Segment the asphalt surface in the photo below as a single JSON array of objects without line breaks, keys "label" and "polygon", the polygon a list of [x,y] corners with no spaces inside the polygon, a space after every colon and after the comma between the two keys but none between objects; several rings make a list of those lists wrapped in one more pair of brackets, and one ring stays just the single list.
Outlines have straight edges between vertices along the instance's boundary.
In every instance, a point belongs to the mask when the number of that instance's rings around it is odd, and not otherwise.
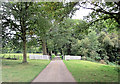
[{"label": "asphalt surface", "polygon": [[45,69],[41,72],[40,73],[32,82],[34,83],[35,82],[76,82],[72,75],[71,74],[68,70],[64,63],[60,58],[59,56],[57,57],[56,57],[49,63]]}]

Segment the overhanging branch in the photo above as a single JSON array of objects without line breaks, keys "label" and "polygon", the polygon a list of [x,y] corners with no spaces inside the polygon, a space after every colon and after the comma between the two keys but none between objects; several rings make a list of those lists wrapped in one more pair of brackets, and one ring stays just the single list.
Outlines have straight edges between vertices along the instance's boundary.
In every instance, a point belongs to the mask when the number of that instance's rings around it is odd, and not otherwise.
[{"label": "overhanging branch", "polygon": [[96,21],[89,22],[91,23],[87,25],[91,25],[96,22],[101,20],[105,20],[111,18],[112,19],[114,17],[108,16],[98,19],[94,20]]}]

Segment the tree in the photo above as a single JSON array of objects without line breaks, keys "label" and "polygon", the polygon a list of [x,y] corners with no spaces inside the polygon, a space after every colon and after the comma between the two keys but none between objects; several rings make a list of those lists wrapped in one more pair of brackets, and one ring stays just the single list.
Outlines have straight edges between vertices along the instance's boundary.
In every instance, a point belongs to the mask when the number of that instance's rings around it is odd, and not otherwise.
[{"label": "tree", "polygon": [[[104,2],[104,3],[96,1],[90,1],[86,0],[85,2],[80,2],[79,5],[81,7],[87,9],[93,10],[92,14],[91,12],[89,16],[86,17],[92,18],[91,24],[100,20],[105,20],[109,19],[114,20],[116,21],[118,25],[117,24],[118,28],[120,28],[119,24],[120,26],[120,1],[116,2]],[[87,6],[88,4],[89,6],[90,7]]]},{"label": "tree", "polygon": [[95,31],[93,30],[89,30],[89,32],[87,36],[83,39],[79,41],[79,48],[80,50],[78,51],[81,51],[81,54],[86,57],[89,57],[96,60],[100,60],[100,57],[98,53],[100,44],[98,41],[98,37]]},{"label": "tree", "polygon": [[36,21],[36,24],[35,24],[37,28],[36,29],[36,35],[40,37],[42,43],[43,55],[47,55],[47,51],[46,46],[47,36],[48,30],[49,30],[51,25],[50,21],[38,15],[37,19],[38,18]]},{"label": "tree", "polygon": [[[70,12],[74,10],[70,10],[76,5],[76,3],[72,2],[64,4],[63,3],[55,2],[51,3],[53,2],[48,3],[40,2],[39,3],[25,2],[16,3],[12,2],[7,2],[9,3],[3,3],[2,6],[3,10],[4,8],[3,12],[2,21],[2,25],[4,29],[8,27],[9,30],[10,28],[10,31],[15,31],[14,36],[19,36],[23,43],[23,62],[27,62],[26,57],[26,44],[27,40],[26,39],[26,35],[30,33],[27,32],[32,32],[30,31],[35,29],[31,28],[31,24],[29,23],[33,23],[33,22],[35,18],[33,17],[37,15],[39,11],[41,15],[41,16],[45,18],[51,17],[53,18],[54,16],[54,19],[51,19],[53,20],[55,19],[56,20],[58,19],[59,21],[63,20],[63,18],[68,16],[68,15],[73,12]],[[60,16],[60,19],[57,18],[57,16]],[[45,44],[45,41],[43,41],[43,44]],[[63,14],[60,13],[64,12],[63,13]],[[42,46],[45,47],[45,46],[46,45]],[[47,53],[45,52],[44,52],[45,54]],[[48,14],[47,13],[51,13],[49,14]],[[46,14],[48,15],[46,16]],[[44,47],[43,49],[45,49]]]},{"label": "tree", "polygon": [[71,3],[65,3],[65,4],[61,2],[40,2],[38,3],[37,3],[35,7],[36,7],[36,10],[34,12],[36,13],[34,13],[36,16],[36,18],[33,23],[35,23],[34,28],[36,27],[36,30],[34,31],[37,31],[37,36],[40,36],[40,39],[42,43],[43,54],[47,54],[46,44],[47,42],[47,35],[49,28],[50,30],[53,28],[50,28],[50,23],[51,25],[50,21],[54,24],[52,25],[56,24],[59,24],[64,18],[70,16],[68,15],[74,11],[72,10],[74,7],[76,3],[72,2],[74,3],[69,2]]},{"label": "tree", "polygon": [[[92,23],[94,26],[96,22],[100,22],[97,24],[105,24],[105,25],[104,29],[105,27],[107,28],[111,31],[112,29],[113,31],[116,30],[119,32],[120,32],[120,1],[110,2],[106,2],[102,3],[95,1],[90,1],[86,0],[85,2],[80,2],[79,5],[81,7],[87,9],[93,10],[93,12],[88,15],[90,16],[87,16],[87,20],[90,21],[90,26]],[[117,49],[119,49],[118,51],[120,52],[120,47]],[[120,33],[118,33],[118,36],[120,36]],[[88,18],[92,18],[91,20]],[[87,6],[88,4],[89,6],[89,7]],[[120,37],[117,38],[120,39]]]},{"label": "tree", "polygon": [[58,24],[54,25],[56,24],[54,24],[49,33],[48,41],[47,45],[48,43],[48,47],[49,51],[54,51],[56,55],[57,53],[58,52],[59,52],[64,55],[64,54],[71,55],[73,54],[74,56],[74,53],[72,49],[72,45],[76,43],[77,39],[81,39],[85,32],[87,32],[87,23],[85,21],[74,19],[66,18],[68,19],[65,19]]},{"label": "tree", "polygon": [[99,53],[102,59],[106,59],[104,60],[107,61],[109,60],[111,62],[115,62],[117,65],[119,62],[118,58],[119,59],[120,58],[119,53],[119,49],[120,45],[119,47],[119,41],[118,36],[115,32],[113,33],[106,33],[102,31],[99,36],[98,40],[101,44],[100,48],[101,46]]},{"label": "tree", "polygon": [[[3,13],[2,20],[2,24],[3,28],[7,28],[7,26],[10,31],[14,31],[15,32],[14,35],[15,36],[21,37],[19,38],[22,40],[23,46],[22,44],[23,48],[23,63],[27,62],[26,47],[26,41],[27,43],[26,38],[26,33],[29,29],[29,25],[28,23],[30,20],[31,15],[32,17],[32,12],[31,8],[33,5],[33,4],[31,1],[30,3],[26,2],[14,3],[11,2],[7,3],[2,3]],[[10,33],[9,31],[8,33]]]},{"label": "tree", "polygon": [[78,9],[74,7],[79,3],[77,2],[69,2],[65,3],[61,2],[46,2],[42,4],[44,5],[43,6],[47,12],[47,14],[48,12],[50,17],[51,17],[58,23],[64,20],[64,18],[69,17],[70,17],[74,14],[73,13]]}]

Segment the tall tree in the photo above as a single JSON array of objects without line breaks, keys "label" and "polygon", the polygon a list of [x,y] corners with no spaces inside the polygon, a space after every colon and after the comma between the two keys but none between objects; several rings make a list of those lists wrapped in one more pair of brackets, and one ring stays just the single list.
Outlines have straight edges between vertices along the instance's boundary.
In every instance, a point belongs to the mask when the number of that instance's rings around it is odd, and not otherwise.
[{"label": "tall tree", "polygon": [[[2,20],[2,24],[3,28],[7,28],[11,31],[14,31],[14,33],[11,33],[14,35],[20,37],[21,41],[22,39],[23,46],[22,44],[23,48],[23,63],[27,62],[26,47],[26,41],[27,43],[26,38],[26,33],[29,29],[29,25],[28,23],[32,15],[31,11],[32,12],[31,8],[33,5],[33,3],[31,2],[20,2],[16,3],[12,2],[7,2],[9,3],[3,3],[2,5],[3,11]],[[9,31],[8,33],[10,33]]]},{"label": "tall tree", "polygon": [[76,4],[77,3],[65,3],[65,4],[62,2],[42,2],[41,4],[41,2],[36,5],[38,5],[38,9],[36,10],[37,12],[37,20],[35,21],[38,28],[39,33],[38,33],[41,38],[42,42],[43,50],[43,54],[47,54],[46,50],[47,52],[46,48],[47,44],[46,46],[47,41],[46,36],[47,38],[46,34],[49,32],[47,31],[53,29],[51,28],[50,27],[49,22],[46,20],[45,19],[51,20],[50,21],[54,24],[52,25],[57,24],[58,24],[62,21],[63,21],[64,18],[69,16],[69,14],[73,12],[75,9],[73,11],[73,9]]},{"label": "tall tree", "polygon": [[47,44],[46,40],[47,42],[47,33],[50,33],[48,32],[49,30],[51,25],[50,21],[39,15],[38,16],[36,20],[36,24],[35,24],[37,28],[36,29],[36,35],[39,36],[42,43],[42,45],[43,55],[47,55],[46,42]]}]

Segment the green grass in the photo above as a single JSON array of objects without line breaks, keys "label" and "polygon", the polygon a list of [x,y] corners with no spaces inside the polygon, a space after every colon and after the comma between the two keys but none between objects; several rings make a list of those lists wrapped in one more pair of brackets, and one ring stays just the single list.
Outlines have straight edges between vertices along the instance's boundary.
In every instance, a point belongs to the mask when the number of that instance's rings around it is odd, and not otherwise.
[{"label": "green grass", "polygon": [[[3,59],[2,62],[2,81],[5,82],[31,82],[44,68],[51,62],[48,60],[32,60],[28,59],[28,63],[22,64],[22,60],[9,60]],[[20,55],[22,56],[22,54],[17,54]]]},{"label": "green grass", "polygon": [[[64,62],[68,69],[72,74],[74,78],[75,78],[77,82],[118,82],[118,75],[119,75],[118,72],[118,67],[114,66],[106,65],[98,63],[91,62],[89,61],[77,60],[73,60],[65,61],[64,59]],[[120,70],[120,67],[119,68]]]},{"label": "green grass", "polygon": [[[4,54],[0,54],[0,57],[4,55],[7,56],[11,55],[10,56],[16,55],[17,56],[22,56],[24,54],[22,53],[6,53]],[[31,54],[43,54],[41,53],[27,53],[27,57],[28,56]]]},{"label": "green grass", "polygon": [[[23,53],[6,53],[4,54],[0,54],[0,57],[3,57],[4,55],[4,58],[9,58],[7,57],[14,58],[15,55],[15,58],[18,58],[19,55],[19,59],[22,60],[23,58]],[[32,53],[27,53],[27,57],[29,60],[29,55],[32,54],[34,54]],[[35,54],[40,54],[41,55],[43,53],[34,53]]]}]

